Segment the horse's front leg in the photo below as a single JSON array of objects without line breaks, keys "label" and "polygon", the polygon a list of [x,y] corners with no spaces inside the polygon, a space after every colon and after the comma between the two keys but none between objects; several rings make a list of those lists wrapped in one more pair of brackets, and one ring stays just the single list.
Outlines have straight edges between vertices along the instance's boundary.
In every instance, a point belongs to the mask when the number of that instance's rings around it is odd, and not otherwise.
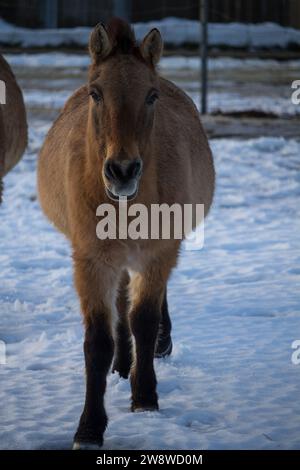
[{"label": "horse's front leg", "polygon": [[116,330],[115,347],[115,356],[112,371],[119,373],[120,377],[128,378],[132,362],[132,342],[128,316],[129,310],[128,288],[129,284],[129,276],[127,272],[122,274],[122,275],[118,291],[117,305],[118,313],[118,322]]},{"label": "horse's front leg", "polygon": [[107,423],[107,417],[104,406],[104,395],[106,387],[106,377],[111,365],[114,351],[112,316],[112,310],[116,307],[111,303],[115,297],[114,285],[116,284],[116,276],[107,266],[101,266],[90,259],[84,259],[74,256],[75,266],[75,283],[80,298],[82,311],[84,316],[85,330],[84,350],[86,373],[86,395],[84,407],[74,439],[74,449],[83,448],[89,448],[93,446],[101,446],[103,442],[103,436]]},{"label": "horse's front leg", "polygon": [[[167,282],[172,265],[159,259],[142,273],[134,276],[130,285],[132,305],[130,315],[130,325],[135,341],[135,358],[131,373],[132,403],[132,411],[149,410],[158,410],[158,398],[156,390],[156,377],[154,369],[154,356],[160,320],[161,320],[161,311]],[[169,262],[173,260],[170,256]]]}]

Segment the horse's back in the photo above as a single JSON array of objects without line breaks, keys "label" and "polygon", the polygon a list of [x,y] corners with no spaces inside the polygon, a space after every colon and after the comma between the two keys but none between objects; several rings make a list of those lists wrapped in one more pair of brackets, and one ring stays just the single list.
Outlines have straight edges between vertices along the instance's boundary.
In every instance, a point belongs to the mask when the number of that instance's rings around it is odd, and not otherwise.
[{"label": "horse's back", "polygon": [[2,174],[4,176],[16,165],[21,158],[27,145],[27,126],[26,113],[22,93],[17,83],[14,75],[9,65],[0,53],[0,79],[5,85],[5,93],[6,103],[0,105],[0,133],[2,152],[1,158],[3,167]]}]

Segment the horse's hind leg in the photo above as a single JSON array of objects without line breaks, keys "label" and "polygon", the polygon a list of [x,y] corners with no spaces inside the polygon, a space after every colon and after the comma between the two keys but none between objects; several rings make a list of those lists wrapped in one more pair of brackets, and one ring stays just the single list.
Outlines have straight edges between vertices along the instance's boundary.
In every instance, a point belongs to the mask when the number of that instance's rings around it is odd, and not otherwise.
[{"label": "horse's hind leg", "polygon": [[112,371],[119,373],[120,377],[128,378],[132,362],[132,343],[128,317],[129,307],[128,291],[129,279],[127,271],[123,276],[120,284],[117,302],[117,307],[119,315],[116,334],[116,349]]},{"label": "horse's hind leg", "polygon": [[172,351],[172,342],[171,333],[172,325],[170,317],[168,308],[167,295],[167,290],[166,288],[164,295],[161,311],[161,317],[159,325],[159,329],[157,337],[155,352],[155,358],[162,358],[170,355]]}]

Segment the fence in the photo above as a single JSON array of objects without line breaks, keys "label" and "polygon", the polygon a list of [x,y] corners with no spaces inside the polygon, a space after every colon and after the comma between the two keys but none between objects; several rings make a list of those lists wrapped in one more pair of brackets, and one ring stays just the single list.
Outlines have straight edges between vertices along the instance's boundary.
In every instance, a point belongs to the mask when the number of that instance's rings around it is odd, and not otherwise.
[{"label": "fence", "polygon": [[[126,16],[133,22],[155,20],[170,16],[182,17],[192,19],[199,19],[199,0],[0,0],[0,15],[6,20],[15,24],[34,28],[50,26],[57,27],[92,26],[100,20],[105,21],[113,15]],[[275,22],[285,26],[300,28],[300,0],[208,0],[208,22],[230,22],[234,21],[250,23],[256,23],[268,21]]]}]

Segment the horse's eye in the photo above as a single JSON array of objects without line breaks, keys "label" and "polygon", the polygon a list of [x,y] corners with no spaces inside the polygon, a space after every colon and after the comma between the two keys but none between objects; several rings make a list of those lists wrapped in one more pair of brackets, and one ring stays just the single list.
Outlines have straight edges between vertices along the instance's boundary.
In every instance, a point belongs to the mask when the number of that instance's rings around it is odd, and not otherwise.
[{"label": "horse's eye", "polygon": [[149,105],[153,105],[154,103],[158,98],[158,94],[156,93],[152,93],[148,95],[146,99],[146,104]]},{"label": "horse's eye", "polygon": [[102,100],[102,96],[101,94],[96,92],[97,91],[92,91],[88,94],[91,96],[94,101],[94,102],[98,103]]}]

